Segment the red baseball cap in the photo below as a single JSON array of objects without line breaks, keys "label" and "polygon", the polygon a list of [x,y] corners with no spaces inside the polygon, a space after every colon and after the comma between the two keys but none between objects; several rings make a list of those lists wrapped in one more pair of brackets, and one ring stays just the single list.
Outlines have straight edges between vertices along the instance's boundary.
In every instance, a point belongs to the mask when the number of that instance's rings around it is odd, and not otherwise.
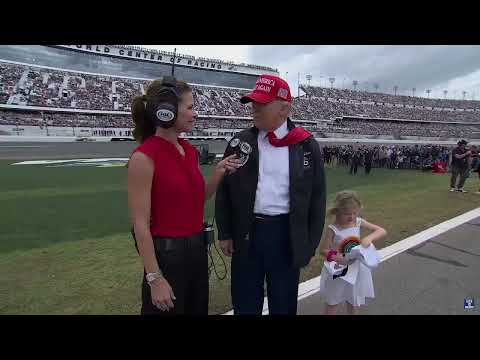
[{"label": "red baseball cap", "polygon": [[293,100],[291,95],[289,86],[287,82],[279,77],[271,75],[265,74],[258,77],[255,87],[253,91],[244,95],[240,100],[242,104],[254,101],[259,103],[266,104],[278,99],[290,102]]}]

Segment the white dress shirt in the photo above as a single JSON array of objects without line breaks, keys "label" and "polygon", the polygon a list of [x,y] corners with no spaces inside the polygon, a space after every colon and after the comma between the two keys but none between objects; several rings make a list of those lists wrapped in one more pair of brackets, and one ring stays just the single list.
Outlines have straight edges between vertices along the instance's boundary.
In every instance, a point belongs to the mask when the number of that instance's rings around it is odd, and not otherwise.
[{"label": "white dress shirt", "polygon": [[[259,164],[259,174],[254,209],[254,213],[269,215],[277,215],[289,213],[290,208],[289,187],[289,155],[288,146],[280,147],[273,147],[268,140],[267,131],[260,130],[258,136]],[[288,132],[286,120],[279,128],[274,131],[278,139],[283,138]]]}]

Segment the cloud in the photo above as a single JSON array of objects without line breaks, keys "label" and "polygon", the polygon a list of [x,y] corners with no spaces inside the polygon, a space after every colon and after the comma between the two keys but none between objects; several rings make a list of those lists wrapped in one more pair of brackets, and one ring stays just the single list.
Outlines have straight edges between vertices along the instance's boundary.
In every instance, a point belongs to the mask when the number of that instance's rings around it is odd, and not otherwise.
[{"label": "cloud", "polygon": [[367,88],[373,92],[373,84],[378,83],[381,91],[391,92],[394,85],[399,85],[399,92],[411,94],[412,86],[417,89],[416,95],[423,94],[426,89],[433,89],[432,95],[444,96],[440,92],[445,88],[451,93],[456,90],[459,94],[464,90],[473,92],[480,81],[479,65],[480,53],[480,46],[437,46],[410,45],[406,46],[393,45],[373,46],[368,45],[288,46],[280,46],[251,46],[248,53],[250,62],[275,67],[279,69],[281,76],[285,76],[287,71],[290,85],[297,83],[297,73],[301,72],[301,82],[305,82],[305,74],[312,74],[312,85],[330,86],[328,77],[335,77],[335,86],[351,87],[353,79],[359,81],[361,89]]},{"label": "cloud", "polygon": [[448,97],[462,98],[462,91],[467,91],[469,100],[474,93],[480,100],[480,46],[455,45],[291,45],[171,45],[169,46],[148,46],[172,51],[175,46],[179,52],[192,55],[268,66],[278,69],[281,76],[287,79],[292,89],[296,89],[300,71],[300,82],[306,83],[305,75],[312,75],[311,85],[330,86],[329,77],[335,77],[334,87],[352,87],[353,79],[359,82],[357,89],[374,91],[374,84],[379,84],[379,91],[392,93],[395,85],[399,87],[398,93],[412,95],[412,87],[416,87],[416,96],[426,96],[425,89],[432,89],[431,97],[443,97],[443,90],[448,90]]}]

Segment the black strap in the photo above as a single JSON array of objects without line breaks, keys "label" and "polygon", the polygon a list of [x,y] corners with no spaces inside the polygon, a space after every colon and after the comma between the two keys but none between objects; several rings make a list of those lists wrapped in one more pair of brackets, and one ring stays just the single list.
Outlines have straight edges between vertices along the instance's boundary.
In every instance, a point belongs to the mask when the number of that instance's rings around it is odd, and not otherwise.
[{"label": "black strap", "polygon": [[339,277],[342,277],[346,275],[348,271],[348,265],[342,272],[342,273],[337,275],[333,275],[333,279],[335,279]]}]

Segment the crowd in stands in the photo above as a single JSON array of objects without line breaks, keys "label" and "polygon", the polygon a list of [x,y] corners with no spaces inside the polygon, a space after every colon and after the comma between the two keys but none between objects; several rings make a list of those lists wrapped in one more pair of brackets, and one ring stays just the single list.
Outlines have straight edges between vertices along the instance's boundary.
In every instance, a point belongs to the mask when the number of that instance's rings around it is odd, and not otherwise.
[{"label": "crowd in stands", "polygon": [[27,113],[15,111],[10,111],[0,110],[0,125],[13,125],[17,126],[18,125],[39,126],[43,125],[43,122],[41,114],[37,112]]},{"label": "crowd in stands", "polygon": [[433,123],[420,123],[410,122],[374,120],[339,119],[325,129],[324,132],[331,132],[349,134],[372,135],[416,136],[425,137],[457,137],[455,138],[467,137],[473,132],[480,132],[480,125],[469,125]]},{"label": "crowd in stands", "polygon": [[[23,105],[111,111],[130,111],[130,105],[133,97],[143,93],[148,84],[145,80],[130,79],[107,76],[100,76],[5,63],[0,63],[0,98],[3,103]],[[443,110],[435,110],[423,108],[397,107],[385,105],[384,101],[392,99],[392,95],[335,89],[313,88],[306,88],[310,95],[295,99],[293,109],[293,118],[301,120],[330,119],[343,116],[361,116],[371,118],[385,118],[436,121],[472,122],[480,121],[480,110],[475,107],[480,102],[470,101],[457,101],[466,109],[475,109],[475,111],[447,111],[448,106],[454,105],[451,100],[437,100],[446,104],[438,104]],[[248,116],[249,109],[237,101],[245,89],[239,89],[201,86],[194,86],[194,97],[197,101],[199,114],[204,115],[231,116]],[[368,100],[376,100],[375,104],[357,103]],[[372,99],[367,96],[372,95],[377,98]],[[418,97],[419,101],[429,101]],[[408,105],[414,104],[413,100]]]},{"label": "crowd in stands", "polygon": [[194,124],[195,129],[201,130],[211,128],[234,129],[240,129],[247,128],[253,125],[250,120],[231,119],[220,119],[202,118],[198,118]]},{"label": "crowd in stands", "polygon": [[193,92],[195,107],[199,115],[230,116],[246,117],[251,116],[249,107],[242,105],[239,101],[240,97],[245,93],[245,90],[225,88],[216,88],[201,86],[195,86]]},{"label": "crowd in stands", "polygon": [[53,112],[43,113],[36,111],[18,111],[0,110],[0,125],[27,126],[37,126],[76,127],[99,128],[133,128],[132,116],[119,114],[94,114],[72,113],[65,113]]},{"label": "crowd in stands", "polygon": [[24,66],[2,63],[0,61],[0,103],[4,104],[9,99],[10,95],[14,93],[15,87],[18,83],[21,77],[25,70]]},{"label": "crowd in stands", "polygon": [[434,108],[468,109],[480,109],[480,101],[474,100],[463,100],[432,98],[428,98],[415,96],[397,95],[385,93],[374,92],[346,89],[328,88],[308,86],[301,86],[301,88],[305,93],[311,97],[322,98],[341,99],[345,99],[357,101],[373,102],[382,104],[386,103],[395,104],[404,104]]},{"label": "crowd in stands", "polygon": [[[144,93],[150,81],[107,76],[94,75],[0,62],[0,104],[98,111],[118,111],[118,114],[103,114],[87,115],[76,113],[59,113],[45,112],[45,116],[32,115],[28,113],[0,111],[0,124],[17,125],[35,124],[40,121],[47,126],[90,127],[132,127],[130,107],[133,97]],[[429,99],[338,89],[330,89],[314,87],[302,87],[308,95],[294,99],[291,118],[295,120],[335,120],[324,130],[309,125],[308,130],[349,134],[415,136],[456,137],[467,137],[470,133],[479,131],[478,125],[440,124],[433,122],[453,122],[480,123],[480,106],[477,110],[478,101],[435,100],[442,110],[435,110],[424,108],[403,107],[404,104],[431,104]],[[200,116],[195,129],[216,128],[244,128],[252,124],[239,118],[249,118],[251,114],[251,107],[243,105],[238,100],[248,90],[244,89],[194,85],[193,90],[195,109]],[[429,123],[417,123],[392,120],[395,119],[433,121]],[[389,105],[395,101],[401,99],[402,107]],[[203,116],[216,116],[225,118],[204,120]],[[445,110],[447,106],[458,106],[456,111]],[[357,117],[356,121],[341,117],[345,116]],[[386,121],[379,121],[374,118],[393,119]],[[374,101],[375,103],[360,103],[360,101]],[[462,108],[476,111],[458,111]]]},{"label": "crowd in stands", "polygon": [[[94,114],[74,113],[46,112],[42,113],[37,111],[13,111],[0,109],[0,125],[9,125],[18,126],[22,125],[39,126],[76,127],[101,128],[133,128],[134,126],[131,116],[128,114]],[[195,130],[202,130],[211,128],[234,129],[239,129],[246,128],[252,125],[251,120],[223,118],[210,118],[198,117],[195,123]]]},{"label": "crowd in stands", "polygon": [[[148,85],[149,81],[105,76],[98,76],[80,73],[75,73],[29,66],[21,66],[5,63],[0,63],[0,99],[2,104],[37,106],[46,107],[108,111],[130,111],[130,105],[134,96],[143,94]],[[246,90],[216,87],[195,86],[193,93],[199,115],[232,116],[249,116],[249,108],[241,105],[238,100]]]},{"label": "crowd in stands", "polygon": [[325,100],[303,96],[294,100],[293,117],[298,119],[309,120],[333,119],[344,116],[356,116],[368,118],[383,118],[413,120],[445,122],[480,122],[480,108],[475,111],[453,111],[444,109],[442,110],[430,110],[421,108],[399,107],[393,107],[378,104],[352,103],[350,99],[342,101],[338,100]]}]

